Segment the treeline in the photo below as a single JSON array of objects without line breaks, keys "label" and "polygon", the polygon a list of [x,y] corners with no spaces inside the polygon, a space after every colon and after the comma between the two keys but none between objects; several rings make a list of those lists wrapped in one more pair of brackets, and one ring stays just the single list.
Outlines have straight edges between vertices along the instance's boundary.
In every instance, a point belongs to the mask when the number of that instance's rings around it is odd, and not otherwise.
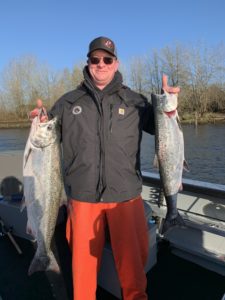
[{"label": "treeline", "polygon": [[[152,92],[157,93],[161,93],[161,83],[162,73],[167,74],[172,85],[181,87],[181,92],[179,98],[179,112],[181,117],[185,118],[186,114],[193,115],[197,119],[208,113],[225,113],[225,47],[222,43],[213,47],[209,47],[202,44],[187,47],[178,44],[151,51],[149,55],[133,58],[129,65],[121,65],[121,71],[123,75],[125,83],[135,90],[147,96],[149,99]],[[52,106],[55,101],[64,93],[74,88],[80,83],[83,78],[83,69],[85,62],[74,66],[71,70],[66,68],[60,71],[54,71],[48,66],[39,62],[34,56],[25,56],[14,60],[9,63],[0,75],[1,79],[0,90],[0,120],[8,120],[13,118],[19,120],[27,119],[27,112],[34,107],[37,98],[42,98],[47,108]]]},{"label": "treeline", "polygon": [[51,107],[54,103],[61,95],[77,86],[83,78],[82,71],[83,66],[81,65],[73,67],[72,71],[66,68],[61,71],[55,71],[46,64],[39,63],[35,56],[24,56],[17,59],[12,60],[1,73],[0,96],[0,121],[16,119],[21,120],[27,119],[27,113],[34,108],[37,98],[43,99],[45,107],[47,108]]}]

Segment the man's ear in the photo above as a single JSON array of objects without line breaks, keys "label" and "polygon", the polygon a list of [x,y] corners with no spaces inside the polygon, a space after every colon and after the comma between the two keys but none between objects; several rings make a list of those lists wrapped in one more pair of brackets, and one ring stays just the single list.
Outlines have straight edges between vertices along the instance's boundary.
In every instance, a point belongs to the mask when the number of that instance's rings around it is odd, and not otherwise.
[{"label": "man's ear", "polygon": [[117,71],[119,67],[120,62],[118,61],[120,60],[116,60],[115,72],[116,71]]}]

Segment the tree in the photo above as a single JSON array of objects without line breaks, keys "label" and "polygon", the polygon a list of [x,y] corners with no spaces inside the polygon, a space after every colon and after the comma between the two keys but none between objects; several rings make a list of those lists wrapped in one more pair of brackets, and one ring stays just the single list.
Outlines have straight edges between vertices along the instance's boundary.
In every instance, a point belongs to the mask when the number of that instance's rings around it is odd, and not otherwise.
[{"label": "tree", "polygon": [[24,56],[17,59],[12,60],[6,67],[3,71],[2,76],[2,87],[4,96],[11,111],[15,113],[16,117],[21,118],[25,118],[27,115],[27,105],[34,104],[37,98],[44,98],[48,96],[49,90],[49,85],[50,79],[49,72],[49,68],[44,65],[40,64],[34,56]]},{"label": "tree", "polygon": [[130,81],[131,85],[135,91],[139,92],[137,93],[145,94],[146,90],[146,68],[145,61],[141,58],[133,58],[131,62],[130,69]]},{"label": "tree", "polygon": [[152,53],[152,55],[148,57],[146,62],[147,72],[147,86],[148,84],[147,92],[150,97],[151,92],[152,93],[161,93],[161,89],[162,81],[161,82],[162,74],[161,61],[158,53],[155,49]]}]

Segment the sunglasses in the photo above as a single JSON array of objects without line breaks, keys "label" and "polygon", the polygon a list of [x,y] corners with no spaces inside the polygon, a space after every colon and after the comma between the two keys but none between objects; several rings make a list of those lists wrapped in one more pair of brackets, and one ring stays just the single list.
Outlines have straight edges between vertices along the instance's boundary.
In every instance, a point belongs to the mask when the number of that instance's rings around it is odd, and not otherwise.
[{"label": "sunglasses", "polygon": [[90,57],[89,59],[90,63],[96,65],[100,63],[101,59],[103,59],[104,64],[109,65],[113,63],[114,59],[113,57],[106,57],[108,56],[100,58],[98,57],[92,56],[94,57]]}]

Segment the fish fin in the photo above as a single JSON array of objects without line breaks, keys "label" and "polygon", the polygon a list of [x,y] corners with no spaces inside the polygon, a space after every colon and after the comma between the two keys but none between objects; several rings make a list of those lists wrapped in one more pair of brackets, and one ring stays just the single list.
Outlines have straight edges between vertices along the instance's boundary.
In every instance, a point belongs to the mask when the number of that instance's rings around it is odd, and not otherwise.
[{"label": "fish fin", "polygon": [[29,221],[31,220],[28,218],[26,226],[26,233],[31,236],[36,240],[37,236],[37,231],[35,229],[35,224]]},{"label": "fish fin", "polygon": [[21,202],[20,212],[24,212],[23,211],[25,208],[26,206],[25,197],[24,194]]},{"label": "fish fin", "polygon": [[153,162],[153,167],[159,169],[159,163],[157,155],[155,154]]},{"label": "fish fin", "polygon": [[29,276],[36,272],[41,271],[52,271],[59,274],[60,272],[60,268],[52,251],[45,255],[40,255],[37,251],[31,263],[29,268],[28,273]]},{"label": "fish fin", "polygon": [[66,194],[64,186],[62,188],[61,195],[61,199],[60,206],[67,205],[68,199],[67,195]]},{"label": "fish fin", "polygon": [[179,191],[183,191],[183,184],[181,182],[179,189]]},{"label": "fish fin", "polygon": [[27,223],[26,232],[26,233],[34,237],[34,234],[32,228],[30,226],[29,227]]},{"label": "fish fin", "polygon": [[159,194],[157,204],[159,208],[163,205],[165,195],[164,197],[164,193],[162,187],[159,192]]},{"label": "fish fin", "polygon": [[185,171],[190,172],[189,166],[186,160],[184,160],[183,164],[183,168]]},{"label": "fish fin", "polygon": [[183,130],[180,119],[177,111],[176,118],[176,120],[179,128],[183,133]]},{"label": "fish fin", "polygon": [[24,169],[26,165],[29,157],[30,155],[32,150],[30,146],[24,155],[23,167]]},{"label": "fish fin", "polygon": [[178,226],[181,227],[185,227],[185,223],[183,219],[178,212],[176,217],[171,219],[166,216],[166,217],[162,225],[162,228],[160,233],[163,235],[171,229]]}]

